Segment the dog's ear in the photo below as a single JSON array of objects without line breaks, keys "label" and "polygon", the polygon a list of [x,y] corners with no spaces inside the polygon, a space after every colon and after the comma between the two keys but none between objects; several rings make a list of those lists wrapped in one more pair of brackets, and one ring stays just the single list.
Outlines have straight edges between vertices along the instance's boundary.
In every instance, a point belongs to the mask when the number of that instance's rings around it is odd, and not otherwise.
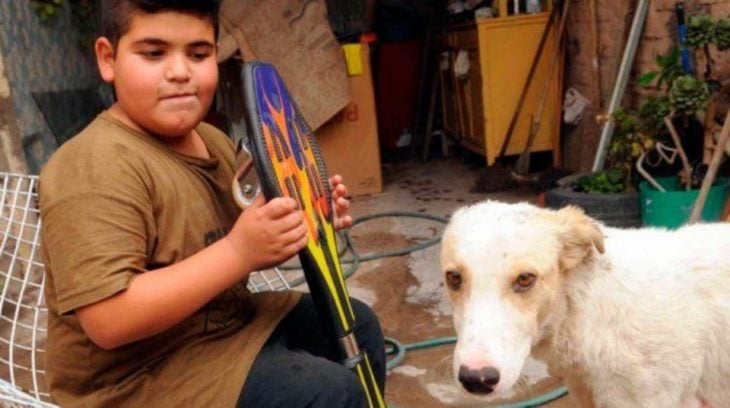
[{"label": "dog's ear", "polygon": [[560,258],[561,266],[563,270],[570,270],[582,263],[592,255],[594,246],[599,253],[604,253],[604,240],[603,235],[599,227],[595,221],[584,213],[582,209],[574,206],[568,206],[556,212],[560,224],[559,233],[559,238],[562,244],[562,252]]}]

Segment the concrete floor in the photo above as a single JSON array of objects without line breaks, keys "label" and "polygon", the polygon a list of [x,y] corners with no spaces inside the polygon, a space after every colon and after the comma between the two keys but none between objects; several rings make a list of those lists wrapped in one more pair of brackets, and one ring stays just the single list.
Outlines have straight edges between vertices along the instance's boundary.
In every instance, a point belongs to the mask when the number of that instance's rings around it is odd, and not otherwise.
[{"label": "concrete floor", "polygon": [[[379,317],[386,336],[393,338],[404,344],[455,335],[452,323],[452,309],[443,289],[438,263],[439,244],[402,256],[385,258],[363,263],[348,280],[350,294],[371,305]],[[480,164],[467,164],[454,157],[431,159],[425,163],[411,161],[383,165],[384,190],[380,194],[354,197],[352,201],[352,213],[355,218],[375,214],[398,211],[447,217],[459,207],[489,198],[509,202],[524,201],[537,202],[537,192],[524,190],[487,194],[470,192],[480,171]],[[401,407],[483,407],[508,401],[485,401],[474,398],[464,392],[453,379],[452,368],[453,343],[429,348],[410,350],[400,364],[388,373],[385,398],[388,404]],[[420,218],[398,217],[385,217],[364,222],[353,227],[350,231],[356,250],[362,255],[402,249],[441,234],[444,223]],[[523,384],[509,402],[526,399],[554,389],[562,384],[559,379],[551,378],[544,363],[531,361],[525,371]],[[573,407],[566,397],[545,406],[553,408]]]}]

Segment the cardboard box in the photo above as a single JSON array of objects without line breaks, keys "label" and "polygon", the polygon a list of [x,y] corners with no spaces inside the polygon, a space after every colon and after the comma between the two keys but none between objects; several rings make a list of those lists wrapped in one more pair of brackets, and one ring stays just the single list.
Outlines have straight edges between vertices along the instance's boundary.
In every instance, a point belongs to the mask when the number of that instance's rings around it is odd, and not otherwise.
[{"label": "cardboard box", "polygon": [[352,196],[382,192],[382,177],[373,86],[370,63],[369,48],[367,44],[362,44],[360,54],[360,62],[362,66],[362,74],[349,77],[350,90],[352,98],[349,104],[332,119],[319,128],[315,133],[326,163],[329,175],[341,174]]},{"label": "cardboard box", "polygon": [[249,0],[227,0],[222,3],[219,15],[220,19],[220,60],[229,57],[238,49],[244,61],[261,60],[275,66],[308,124],[316,129],[345,106],[350,98],[344,58],[341,47],[330,28],[325,0],[283,0],[271,1]]}]

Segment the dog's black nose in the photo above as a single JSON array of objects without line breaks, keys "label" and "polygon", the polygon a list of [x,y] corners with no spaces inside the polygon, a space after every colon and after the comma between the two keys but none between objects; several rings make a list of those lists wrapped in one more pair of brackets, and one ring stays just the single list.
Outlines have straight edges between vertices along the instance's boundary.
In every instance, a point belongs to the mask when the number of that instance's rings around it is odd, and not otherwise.
[{"label": "dog's black nose", "polygon": [[500,376],[498,370],[493,367],[485,367],[477,370],[471,369],[465,366],[461,366],[459,370],[458,379],[466,390],[471,393],[478,394],[488,394],[493,392],[494,388],[499,381]]}]

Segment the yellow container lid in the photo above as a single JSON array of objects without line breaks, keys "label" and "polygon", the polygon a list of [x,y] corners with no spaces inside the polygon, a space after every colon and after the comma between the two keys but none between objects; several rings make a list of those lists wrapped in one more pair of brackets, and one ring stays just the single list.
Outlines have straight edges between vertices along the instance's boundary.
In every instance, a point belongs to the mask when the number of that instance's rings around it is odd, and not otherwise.
[{"label": "yellow container lid", "polygon": [[350,76],[355,76],[363,74],[363,67],[361,53],[362,43],[349,43],[347,44],[343,44],[342,47],[344,51],[347,69]]}]

